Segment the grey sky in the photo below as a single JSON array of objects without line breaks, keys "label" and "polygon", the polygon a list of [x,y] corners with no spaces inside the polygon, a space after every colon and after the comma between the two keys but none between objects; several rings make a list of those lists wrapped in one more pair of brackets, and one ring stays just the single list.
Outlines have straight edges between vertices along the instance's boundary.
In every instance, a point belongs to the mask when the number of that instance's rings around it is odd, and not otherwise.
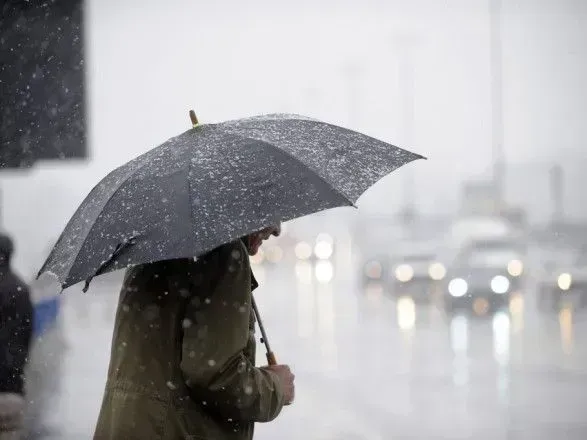
[{"label": "grey sky", "polygon": [[[202,123],[278,111],[301,113],[357,129],[428,156],[430,160],[413,164],[384,180],[363,197],[360,206],[369,212],[391,212],[402,203],[402,184],[412,172],[419,205],[427,211],[455,209],[460,179],[489,172],[491,155],[489,40],[488,1],[458,0],[377,1],[271,2],[266,0],[205,2],[180,1],[90,0],[88,11],[88,62],[92,160],[88,164],[44,165],[22,176],[11,174],[1,177],[5,203],[4,226],[16,234],[19,247],[18,262],[25,272],[38,265],[49,244],[90,188],[111,169],[191,126],[186,112],[194,107]],[[504,106],[506,155],[511,162],[543,161],[561,151],[585,155],[585,121],[587,114],[587,90],[582,83],[587,76],[587,2],[566,0],[504,0]],[[398,79],[398,44],[407,37],[414,42],[414,142],[408,146]],[[357,105],[350,110],[348,63],[358,66]]]}]

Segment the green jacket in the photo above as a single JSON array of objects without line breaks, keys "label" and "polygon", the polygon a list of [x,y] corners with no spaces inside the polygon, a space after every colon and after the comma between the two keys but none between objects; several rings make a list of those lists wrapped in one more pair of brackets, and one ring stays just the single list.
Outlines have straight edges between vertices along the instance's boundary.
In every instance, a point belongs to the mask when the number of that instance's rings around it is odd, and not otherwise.
[{"label": "green jacket", "polygon": [[244,244],[239,240],[220,247],[196,261],[192,259],[173,260],[139,266],[128,270],[121,293],[115,323],[107,382],[94,440],[123,440],[146,439],[251,440],[255,422],[267,422],[277,417],[284,405],[284,397],[276,375],[269,371],[255,367],[254,315],[251,304],[251,292],[256,286]]}]

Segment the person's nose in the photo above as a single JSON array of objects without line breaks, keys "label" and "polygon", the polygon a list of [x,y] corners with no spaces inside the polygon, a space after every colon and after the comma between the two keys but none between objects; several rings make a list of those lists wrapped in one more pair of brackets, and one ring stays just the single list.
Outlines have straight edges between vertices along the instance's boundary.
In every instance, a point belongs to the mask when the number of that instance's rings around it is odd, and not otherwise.
[{"label": "person's nose", "polygon": [[281,225],[279,225],[274,228],[273,234],[275,237],[279,237],[281,233]]}]

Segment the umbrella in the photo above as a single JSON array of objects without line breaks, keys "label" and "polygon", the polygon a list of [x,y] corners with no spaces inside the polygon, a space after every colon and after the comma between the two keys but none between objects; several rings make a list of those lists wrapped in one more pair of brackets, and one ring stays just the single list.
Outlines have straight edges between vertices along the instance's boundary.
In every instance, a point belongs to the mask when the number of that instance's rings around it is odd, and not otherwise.
[{"label": "umbrella", "polygon": [[87,288],[93,276],[134,265],[170,259],[197,257],[221,245],[280,221],[285,221],[335,207],[353,206],[361,194],[381,178],[401,166],[421,156],[354,131],[300,115],[276,114],[258,116],[215,124],[199,124],[194,113],[190,112],[194,127],[114,170],[93,189],[73,215],[39,273],[49,272],[55,275],[63,289],[84,280]]}]

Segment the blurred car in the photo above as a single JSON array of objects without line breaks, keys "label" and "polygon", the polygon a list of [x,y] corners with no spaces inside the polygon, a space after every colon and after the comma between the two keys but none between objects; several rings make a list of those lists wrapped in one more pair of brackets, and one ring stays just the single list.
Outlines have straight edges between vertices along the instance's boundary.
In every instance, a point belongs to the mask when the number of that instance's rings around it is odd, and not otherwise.
[{"label": "blurred car", "polygon": [[547,262],[538,283],[538,306],[542,309],[556,309],[565,304],[570,304],[574,306],[583,307],[587,305],[587,248],[580,251],[571,253],[571,255],[566,258],[558,252],[556,261],[554,258]]},{"label": "blurred car", "polygon": [[294,251],[296,258],[303,261],[324,261],[333,259],[336,249],[334,237],[326,233],[320,233],[307,240],[300,240],[295,244]]},{"label": "blurred car", "polygon": [[408,253],[396,259],[395,263],[392,267],[392,271],[390,275],[390,284],[395,295],[407,295],[417,299],[429,299],[440,282],[445,278],[447,271],[445,265],[439,261],[436,253],[428,252],[430,251]]},{"label": "blurred car", "polygon": [[371,283],[376,283],[387,284],[389,277],[389,256],[382,254],[378,254],[365,258],[362,264],[362,272],[361,277],[363,285],[367,285]]},{"label": "blurred car", "polygon": [[524,262],[524,256],[523,247],[514,240],[503,239],[480,240],[469,243],[457,256],[451,267],[444,287],[445,295],[445,306],[450,310],[457,308],[468,308],[480,315],[508,305],[512,294],[519,292],[523,284]]}]

